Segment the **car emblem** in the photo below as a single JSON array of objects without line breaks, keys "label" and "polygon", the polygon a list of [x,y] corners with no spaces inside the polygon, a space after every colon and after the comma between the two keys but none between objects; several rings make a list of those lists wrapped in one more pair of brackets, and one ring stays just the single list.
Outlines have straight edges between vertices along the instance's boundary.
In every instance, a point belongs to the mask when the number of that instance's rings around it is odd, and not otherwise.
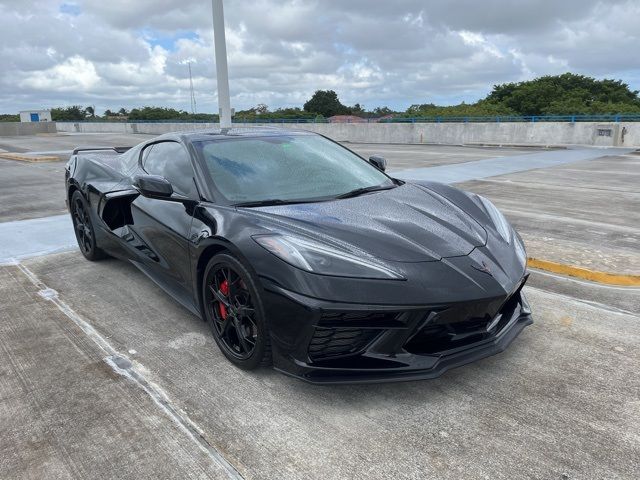
[{"label": "car emblem", "polygon": [[487,264],[483,261],[482,261],[480,266],[476,265],[472,265],[472,267],[479,271],[487,274],[491,276],[493,276],[493,275]]}]

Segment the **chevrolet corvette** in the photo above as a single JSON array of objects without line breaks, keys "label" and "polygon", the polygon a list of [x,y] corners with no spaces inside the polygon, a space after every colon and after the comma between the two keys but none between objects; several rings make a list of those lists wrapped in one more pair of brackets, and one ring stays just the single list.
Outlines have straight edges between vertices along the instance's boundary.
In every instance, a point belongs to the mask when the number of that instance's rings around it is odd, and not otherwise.
[{"label": "chevrolet corvette", "polygon": [[302,131],[271,129],[227,129],[166,134],[131,148],[77,148],[66,165],[65,181],[67,201],[80,251],[91,262],[109,255],[132,263],[185,307],[208,323],[217,346],[231,362],[244,370],[270,366],[284,373],[313,383],[374,382],[434,378],[453,368],[503,351],[533,318],[522,289],[527,279],[526,252],[521,238],[490,200],[437,182],[403,181],[385,173],[386,161],[377,155],[366,159],[324,136]]}]

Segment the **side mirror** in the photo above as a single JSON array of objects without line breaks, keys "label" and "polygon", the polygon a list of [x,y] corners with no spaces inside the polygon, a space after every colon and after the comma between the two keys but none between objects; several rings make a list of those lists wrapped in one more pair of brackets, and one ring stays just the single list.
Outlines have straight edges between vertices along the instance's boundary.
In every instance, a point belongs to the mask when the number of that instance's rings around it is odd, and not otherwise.
[{"label": "side mirror", "polygon": [[168,180],[161,176],[155,175],[139,175],[134,178],[134,184],[143,196],[154,198],[170,198],[173,194],[173,189],[171,184]]},{"label": "side mirror", "polygon": [[384,172],[386,170],[387,162],[385,158],[381,156],[377,155],[374,155],[369,157],[369,162],[374,166],[380,170]]}]

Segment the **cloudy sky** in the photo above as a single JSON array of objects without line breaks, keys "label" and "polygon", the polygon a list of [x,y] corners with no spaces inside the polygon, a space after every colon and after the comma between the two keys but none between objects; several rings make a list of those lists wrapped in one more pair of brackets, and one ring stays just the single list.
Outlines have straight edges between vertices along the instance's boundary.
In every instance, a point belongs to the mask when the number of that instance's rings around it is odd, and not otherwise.
[{"label": "cloudy sky", "polygon": [[[232,104],[238,110],[265,103],[271,107],[300,106],[317,89],[334,89],[345,104],[361,103],[367,108],[386,105],[403,110],[413,103],[451,104],[483,98],[494,84],[571,71],[593,76],[621,79],[640,90],[640,1],[546,0],[225,0],[225,10]],[[189,109],[189,81],[186,61],[191,61],[199,112],[217,112],[211,9],[210,0],[0,0],[0,114],[24,109],[79,104],[96,106],[96,111],[152,105]]]}]

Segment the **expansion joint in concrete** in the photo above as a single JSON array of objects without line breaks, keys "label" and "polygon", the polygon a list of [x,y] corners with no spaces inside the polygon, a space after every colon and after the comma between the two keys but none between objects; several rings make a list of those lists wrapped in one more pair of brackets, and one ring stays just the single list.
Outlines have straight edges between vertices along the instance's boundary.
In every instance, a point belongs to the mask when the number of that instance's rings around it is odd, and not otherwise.
[{"label": "expansion joint in concrete", "polygon": [[144,367],[118,351],[114,346],[65,302],[60,297],[57,291],[48,287],[27,267],[16,261],[17,266],[38,290],[38,294],[44,299],[51,302],[68,318],[86,334],[106,356],[104,360],[115,372],[133,383],[145,392],[162,411],[166,415],[209,457],[211,461],[223,469],[230,479],[239,480],[243,478],[239,472],[205,436],[202,429],[195,423],[181,410],[175,406],[161,387],[147,379],[144,373]]}]

